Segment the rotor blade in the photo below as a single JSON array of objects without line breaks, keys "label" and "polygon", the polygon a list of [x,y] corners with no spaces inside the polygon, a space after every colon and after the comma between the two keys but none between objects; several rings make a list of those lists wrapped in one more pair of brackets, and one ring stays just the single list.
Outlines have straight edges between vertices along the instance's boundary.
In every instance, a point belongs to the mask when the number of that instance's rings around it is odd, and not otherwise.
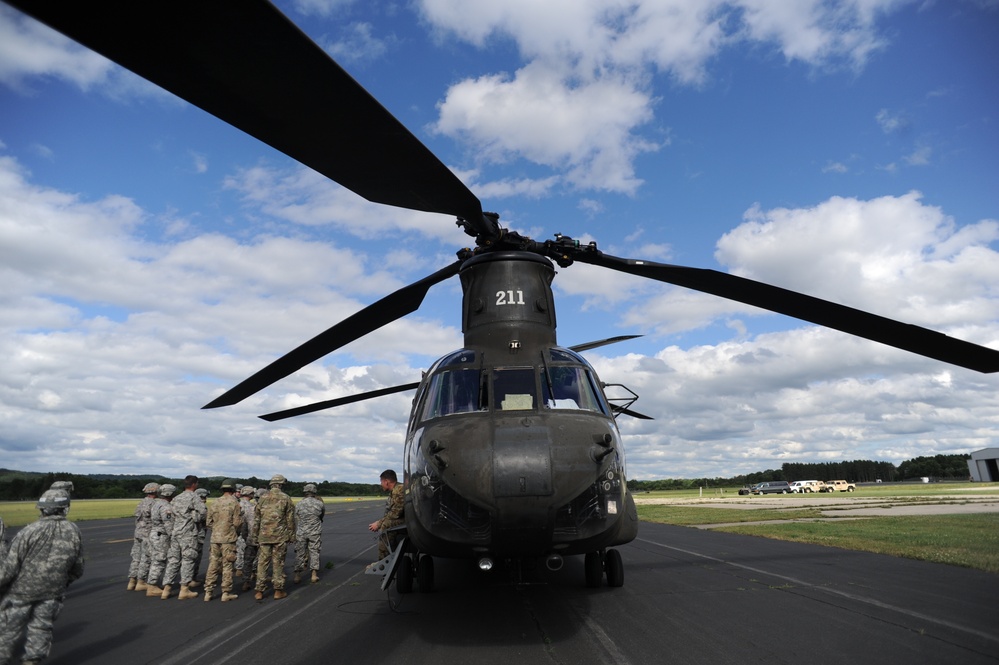
[{"label": "rotor blade", "polygon": [[590,342],[572,346],[568,349],[578,353],[607,345],[641,337],[641,335],[626,335],[622,336],[618,336],[597,341]]},{"label": "rotor blade", "polygon": [[415,389],[419,386],[419,382],[415,382],[367,392],[325,401],[259,416],[262,419],[272,422],[317,411],[340,406],[382,396]]},{"label": "rotor blade", "polygon": [[411,209],[456,215],[465,219],[480,234],[496,236],[496,222],[483,218],[480,201],[435,155],[290,20],[266,0],[173,0],[153,6],[132,0],[74,0],[66,3],[49,0],[8,0],[10,4],[104,56],[330,178],[370,201]]},{"label": "rotor blade", "polygon": [[835,303],[745,278],[712,270],[686,267],[616,257],[599,252],[585,251],[573,256],[575,260],[716,295],[835,329],[934,359],[985,373],[999,372],[999,351],[954,338],[932,330],[904,323]]},{"label": "rotor blade", "polygon": [[325,355],[377,329],[418,309],[429,289],[434,285],[458,273],[463,261],[459,260],[423,279],[399,290],[370,305],[330,328],[270,364],[203,407],[207,409],[235,404]]}]

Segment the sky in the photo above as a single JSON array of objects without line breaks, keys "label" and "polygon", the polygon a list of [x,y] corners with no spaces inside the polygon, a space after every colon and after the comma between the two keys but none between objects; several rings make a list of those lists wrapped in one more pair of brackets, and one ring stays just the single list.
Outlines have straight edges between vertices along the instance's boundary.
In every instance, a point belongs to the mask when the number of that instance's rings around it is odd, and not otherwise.
[{"label": "sky", "polygon": [[[789,288],[999,349],[999,1],[555,0],[363,2],[352,0],[295,0],[276,4],[458,175],[505,226],[542,241],[563,232],[615,255],[720,270]],[[420,310],[334,353],[233,407],[204,411],[200,407],[284,353],[377,299],[448,264],[467,240],[450,217],[375,205],[0,3],[0,467],[34,471],[257,477],[374,482],[383,468],[399,468],[412,392],[274,423],[259,420],[259,414],[416,380],[435,358],[461,347],[459,283],[454,279],[434,287]],[[585,265],[572,265],[555,278],[559,342],[567,346],[627,333],[643,337],[585,353],[605,382],[625,384],[641,396],[634,408],[655,420],[619,420],[633,479],[725,477],[801,462],[871,459],[896,463],[922,455],[965,453],[999,444],[999,379],[718,298]]]}]

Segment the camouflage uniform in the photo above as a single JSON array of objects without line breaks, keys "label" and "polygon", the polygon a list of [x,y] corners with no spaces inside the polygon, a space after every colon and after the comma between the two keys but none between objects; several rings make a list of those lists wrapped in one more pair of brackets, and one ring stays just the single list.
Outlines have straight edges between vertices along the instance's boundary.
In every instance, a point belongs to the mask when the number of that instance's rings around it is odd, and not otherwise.
[{"label": "camouflage uniform", "polygon": [[5,528],[2,518],[0,518],[0,562],[2,562],[6,554],[7,550],[7,544],[4,536]]},{"label": "camouflage uniform", "polygon": [[255,577],[258,549],[257,544],[252,538],[255,515],[255,507],[251,499],[255,494],[254,487],[243,487],[241,491],[240,504],[243,516],[243,524],[241,536],[244,542],[242,574],[244,581],[242,590],[247,591],[252,587],[251,580]]},{"label": "camouflage uniform", "polygon": [[[207,489],[200,488],[195,491],[206,510],[201,515],[200,520],[197,525],[197,555],[194,566],[195,576],[194,582],[196,582],[197,574],[200,569],[203,557],[204,545],[207,534],[207,524],[206,524],[207,510],[206,502],[209,493]],[[189,584],[189,586],[195,586],[195,584]]]},{"label": "camouflage uniform", "polygon": [[160,489],[161,495],[155,500],[151,509],[150,550],[150,567],[146,580],[149,588],[146,593],[151,593],[154,589],[159,587],[163,579],[170,547],[170,540],[173,527],[173,514],[170,502],[162,494],[169,485],[163,485]]},{"label": "camouflage uniform", "polygon": [[242,525],[242,513],[239,503],[229,490],[221,498],[214,500],[208,510],[207,525],[211,530],[210,553],[209,565],[205,580],[205,601],[209,600],[221,571],[223,600],[227,600],[226,596],[233,591],[233,565],[235,561],[235,545],[239,531]]},{"label": "camouflage uniform", "polygon": [[186,489],[172,500],[171,507],[173,514],[173,525],[166,569],[163,581],[165,585],[175,585],[179,573],[181,586],[187,585],[196,575],[198,525],[206,516],[206,506],[192,489]]},{"label": "camouflage uniform", "polygon": [[325,513],[325,503],[314,495],[308,495],[297,504],[295,509],[296,525],[296,533],[295,552],[296,558],[295,569],[296,577],[308,567],[313,571],[318,571],[320,566],[320,560],[322,525]]},{"label": "camouflage uniform", "polygon": [[282,491],[281,485],[284,481],[282,476],[282,483],[272,483],[269,491],[259,499],[255,511],[255,519],[252,539],[259,545],[258,555],[257,576],[255,588],[259,595],[266,591],[270,578],[268,574],[269,568],[273,573],[273,585],[275,592],[283,592],[285,581],[284,566],[288,543],[295,541],[295,512],[294,505],[290,497]]},{"label": "camouflage uniform", "polygon": [[386,503],[385,515],[378,523],[378,528],[381,533],[379,540],[379,559],[383,559],[389,555],[391,549],[394,549],[396,542],[396,534],[388,533],[388,529],[404,524],[405,489],[402,483],[397,482],[391,491]]},{"label": "camouflage uniform", "polygon": [[40,508],[49,495],[61,494],[57,500],[64,503],[62,508],[43,508],[40,519],[26,526],[16,535],[0,567],[0,663],[6,664],[12,659],[14,649],[24,635],[24,661],[39,661],[47,657],[51,649],[53,624],[62,607],[67,586],[82,575],[84,564],[81,533],[76,526],[65,519],[69,503],[69,494],[61,490],[48,490],[39,502]]},{"label": "camouflage uniform", "polygon": [[[148,484],[143,490],[150,489],[146,496],[139,502],[134,512],[135,524],[131,554],[131,561],[128,578],[143,581],[147,578],[150,565],[150,547],[149,538],[151,527],[151,510],[156,497],[152,496],[158,490],[159,484]],[[154,485],[155,489],[151,489]]]}]

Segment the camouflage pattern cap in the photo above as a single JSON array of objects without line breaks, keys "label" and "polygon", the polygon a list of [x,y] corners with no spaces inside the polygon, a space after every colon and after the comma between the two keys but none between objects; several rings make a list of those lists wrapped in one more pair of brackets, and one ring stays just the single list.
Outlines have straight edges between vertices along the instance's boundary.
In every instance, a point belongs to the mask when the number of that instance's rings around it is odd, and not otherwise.
[{"label": "camouflage pattern cap", "polygon": [[203,488],[199,488],[195,490],[195,494],[201,498],[204,499],[209,495],[209,491],[207,489]]},{"label": "camouflage pattern cap", "polygon": [[254,487],[248,486],[243,486],[240,491],[241,496],[247,496],[251,497],[255,495],[256,491]]},{"label": "camouflage pattern cap", "polygon": [[283,475],[279,474],[276,474],[270,479],[269,484],[272,485],[282,485],[286,483],[287,479]]},{"label": "camouflage pattern cap", "polygon": [[303,491],[304,494],[316,494],[317,490],[315,484],[309,483],[304,486]]},{"label": "camouflage pattern cap", "polygon": [[72,481],[54,481],[50,487],[50,489],[55,490],[63,490],[70,494],[74,490],[74,486]]},{"label": "camouflage pattern cap", "polygon": [[158,492],[161,497],[166,497],[173,496],[176,491],[176,487],[171,484],[164,484],[160,486]]},{"label": "camouflage pattern cap", "polygon": [[158,492],[160,485],[155,482],[150,482],[145,485],[142,490],[144,494],[155,494]]},{"label": "camouflage pattern cap", "polygon": [[44,511],[55,510],[68,510],[70,506],[70,496],[67,491],[59,489],[52,489],[44,491],[37,503],[37,508]]}]

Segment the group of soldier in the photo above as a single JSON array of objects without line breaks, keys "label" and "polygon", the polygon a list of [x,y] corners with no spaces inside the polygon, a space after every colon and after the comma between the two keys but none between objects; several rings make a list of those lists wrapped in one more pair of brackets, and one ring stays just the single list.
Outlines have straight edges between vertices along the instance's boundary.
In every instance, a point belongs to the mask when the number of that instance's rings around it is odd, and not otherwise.
[{"label": "group of soldier", "polygon": [[325,514],[325,503],[316,496],[316,486],[310,483],[304,486],[304,497],[296,506],[284,491],[285,477],[278,474],[270,479],[268,488],[241,486],[228,479],[221,484],[222,496],[207,505],[207,490],[198,487],[199,479],[194,475],[184,478],[184,490],[177,494],[175,485],[148,483],[143,490],[146,496],[135,509],[135,529],[127,590],[145,592],[147,596],[169,599],[178,584],[177,599],[184,600],[198,597],[197,588],[202,584],[197,578],[207,533],[211,531],[208,568],[204,580],[204,601],[211,601],[220,576],[221,602],[237,599],[234,577],[243,577],[242,591],[255,590],[255,600],[261,600],[272,586],[275,600],[286,597],[284,568],[288,544],[295,544],[294,583],[300,582],[304,571],[310,569],[312,583],[318,582],[322,524]]},{"label": "group of soldier", "polygon": [[[209,602],[221,575],[221,602],[235,600],[234,577],[243,577],[242,591],[255,590],[255,599],[260,601],[272,586],[274,599],[286,598],[284,570],[288,544],[295,543],[294,583],[299,583],[305,570],[311,571],[311,583],[318,582],[324,502],[316,496],[315,484],[306,484],[297,506],[283,490],[286,478],[277,473],[270,479],[268,488],[255,489],[227,479],[220,486],[223,496],[207,504],[208,490],[199,487],[199,479],[191,474],[185,478],[183,492],[171,484],[148,483],[143,489],[145,496],[135,510],[135,528],[127,589],[163,599],[170,598],[175,584],[181,600],[196,598],[203,546],[210,529],[209,564],[204,580],[204,600]],[[84,565],[82,536],[78,527],[66,519],[71,500],[72,482],[58,480],[38,499],[39,519],[20,530],[8,547],[4,538],[4,525],[0,519],[0,665],[9,665],[16,645],[24,643],[23,665],[37,665],[51,650],[53,624],[60,611],[68,585],[82,576]],[[379,534],[379,558],[385,558],[394,546],[388,536],[403,522],[404,491],[393,470],[387,470],[380,475],[382,489],[390,493],[384,516],[368,527]]]}]

